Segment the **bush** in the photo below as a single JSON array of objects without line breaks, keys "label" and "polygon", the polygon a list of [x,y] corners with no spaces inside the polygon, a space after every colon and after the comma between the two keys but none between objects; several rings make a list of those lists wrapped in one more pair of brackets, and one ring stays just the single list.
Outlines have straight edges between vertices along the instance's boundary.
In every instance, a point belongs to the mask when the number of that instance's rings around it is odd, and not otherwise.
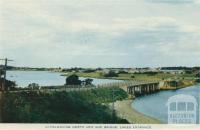
[{"label": "bush", "polygon": [[132,74],[131,78],[135,78],[134,74],[133,76]]},{"label": "bush", "polygon": [[122,70],[117,73],[119,74],[128,74],[128,72]]},{"label": "bush", "polygon": [[93,79],[88,78],[83,81],[82,80],[82,84],[87,85],[92,85]]},{"label": "bush", "polygon": [[96,71],[96,70],[91,69],[87,69],[82,72],[87,73],[97,72]]},{"label": "bush", "polygon": [[118,74],[113,71],[110,71],[106,74],[104,74],[104,77],[118,77]]},{"label": "bush", "polygon": [[[107,107],[100,104],[107,102],[112,102],[112,89],[100,88],[102,89],[97,89],[88,91],[72,92],[55,92],[50,94],[44,93],[30,92],[6,93],[5,104],[3,109],[4,115],[3,122],[8,123],[129,123],[125,120],[117,117],[115,113],[112,117],[112,111]],[[125,99],[127,96],[126,92],[121,89],[115,88],[119,90],[115,93],[116,97],[115,100]]]},{"label": "bush", "polygon": [[39,89],[40,86],[38,85],[40,84],[32,83],[28,85],[28,88],[31,89]]}]

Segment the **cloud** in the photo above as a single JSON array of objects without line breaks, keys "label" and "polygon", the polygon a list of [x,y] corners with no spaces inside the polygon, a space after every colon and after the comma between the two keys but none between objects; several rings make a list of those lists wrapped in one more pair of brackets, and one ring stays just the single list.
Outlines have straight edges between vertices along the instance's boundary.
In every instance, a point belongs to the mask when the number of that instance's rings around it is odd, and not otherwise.
[{"label": "cloud", "polygon": [[154,3],[158,3],[171,4],[189,4],[194,3],[199,0],[144,0],[147,2]]},{"label": "cloud", "polygon": [[193,1],[197,4],[200,4],[200,0],[195,0]]},{"label": "cloud", "polygon": [[[111,67],[124,66],[149,66],[170,65],[171,62],[174,65],[195,65],[200,62],[198,56],[200,53],[198,49],[200,45],[200,39],[199,18],[197,13],[198,9],[189,8],[191,12],[185,11],[183,16],[175,9],[161,5],[147,5],[146,2],[129,0],[115,2],[111,0],[105,5],[106,1],[78,0],[71,1],[59,0],[51,0],[47,2],[46,0],[13,0],[8,2],[3,0],[4,5],[1,9],[0,24],[1,26],[0,31],[1,35],[0,40],[0,57],[9,57],[16,60],[17,65],[43,66],[55,66],[62,65],[63,67],[74,66],[81,66],[92,67],[106,66],[105,62],[110,64],[106,65]],[[177,61],[182,56],[186,58]],[[181,7],[181,11],[185,9],[185,7]],[[195,63],[189,64],[195,59]],[[192,15],[191,19],[186,16],[191,16]],[[170,61],[169,63],[164,61]]]},{"label": "cloud", "polygon": [[193,4],[198,5],[200,4],[200,0],[143,0],[148,3],[159,4],[163,4],[174,5],[178,6],[176,5],[189,5]]}]

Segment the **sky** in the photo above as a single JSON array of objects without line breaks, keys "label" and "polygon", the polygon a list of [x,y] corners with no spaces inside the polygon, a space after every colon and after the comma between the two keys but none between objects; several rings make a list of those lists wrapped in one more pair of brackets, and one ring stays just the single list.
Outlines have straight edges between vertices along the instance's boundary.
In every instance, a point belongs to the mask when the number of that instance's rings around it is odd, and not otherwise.
[{"label": "sky", "polygon": [[14,60],[10,65],[20,66],[41,67],[63,67],[67,68],[72,67],[151,67],[174,66],[200,66],[200,0],[0,0],[0,58],[9,58]]}]

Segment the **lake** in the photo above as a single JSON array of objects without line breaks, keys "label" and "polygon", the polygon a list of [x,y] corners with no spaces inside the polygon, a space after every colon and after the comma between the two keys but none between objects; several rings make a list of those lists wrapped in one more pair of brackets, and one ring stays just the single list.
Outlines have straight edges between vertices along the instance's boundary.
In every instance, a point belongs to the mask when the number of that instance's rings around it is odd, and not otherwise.
[{"label": "lake", "polygon": [[[175,95],[180,94],[190,95],[195,97],[198,103],[199,103],[200,91],[200,84],[197,85],[177,90],[162,91],[160,92],[149,95],[144,96],[136,98],[133,102],[131,106],[139,112],[143,113],[147,115],[155,118],[165,123],[169,122],[168,121],[168,112],[166,103],[170,97]],[[198,111],[197,113],[199,113]],[[197,116],[198,118],[198,115]]]},{"label": "lake", "polygon": [[[166,104],[168,99],[172,96],[178,94],[186,94],[191,95],[198,99],[200,92],[200,84],[198,84],[198,85],[182,89],[176,90],[163,91],[149,95],[144,96],[136,98],[132,104],[132,107],[138,111],[145,114],[158,119],[165,123],[167,123],[167,108]],[[16,82],[19,87],[25,87],[29,85],[31,83],[36,83],[42,86],[45,86],[64,85],[66,77],[60,75],[63,73],[61,73],[44,71],[7,71],[7,79],[11,80]],[[92,78],[95,85],[109,83],[118,82],[121,80],[105,79],[98,79]],[[86,79],[81,77],[80,79],[82,80]]]},{"label": "lake", "polygon": [[[16,81],[16,84],[20,87],[25,87],[29,85],[31,83],[36,83],[40,85],[41,86],[47,86],[64,85],[65,83],[66,78],[65,76],[61,76],[62,73],[55,72],[41,71],[7,71],[7,79],[12,81]],[[119,82],[119,80],[107,79],[100,79],[90,78],[93,79],[93,84],[97,85],[100,84],[104,84],[108,83]],[[80,77],[80,80],[83,80],[87,78],[84,78]]]}]

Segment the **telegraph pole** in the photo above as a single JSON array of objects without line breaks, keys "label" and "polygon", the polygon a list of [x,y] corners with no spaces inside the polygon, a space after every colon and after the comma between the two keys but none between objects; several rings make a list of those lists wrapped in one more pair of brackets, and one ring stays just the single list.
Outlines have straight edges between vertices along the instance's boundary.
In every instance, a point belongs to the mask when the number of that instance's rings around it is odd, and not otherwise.
[{"label": "telegraph pole", "polygon": [[4,74],[2,86],[2,92],[5,91],[6,87],[6,76],[7,72],[6,74],[7,66],[8,61],[14,61],[6,58],[4,59],[0,59],[0,60],[5,61],[5,66],[4,64],[3,71],[4,73],[2,74]]},{"label": "telegraph pole", "polygon": [[114,110],[115,96],[115,92],[120,90],[114,90],[114,86],[112,89],[112,112],[113,124],[115,119],[114,118],[114,114],[115,110]]},{"label": "telegraph pole", "polygon": [[[8,90],[7,89],[6,82],[6,75],[7,65],[8,61],[12,61],[14,60],[10,60],[6,58],[4,59],[0,59],[1,61],[5,61],[5,63],[3,69],[3,79],[1,84],[1,88],[0,103],[0,122],[3,122],[3,116],[4,112],[3,114],[4,99],[4,91]],[[1,76],[0,78],[2,78]]]}]

